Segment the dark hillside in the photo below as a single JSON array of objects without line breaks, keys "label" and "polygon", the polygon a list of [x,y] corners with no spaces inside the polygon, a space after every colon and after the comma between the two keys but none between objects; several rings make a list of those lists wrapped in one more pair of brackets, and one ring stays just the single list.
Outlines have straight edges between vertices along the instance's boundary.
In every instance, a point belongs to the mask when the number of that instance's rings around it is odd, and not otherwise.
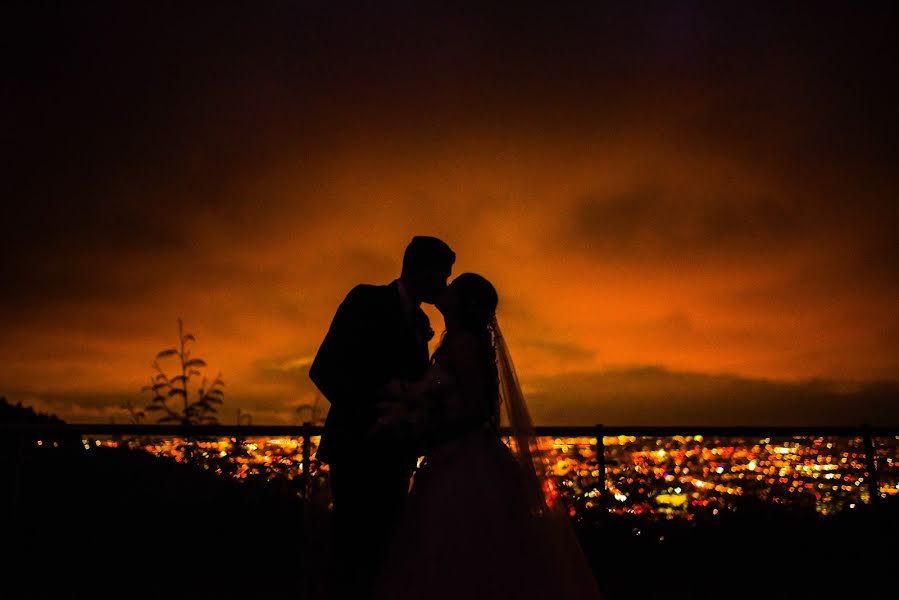
[{"label": "dark hillside", "polygon": [[[3,447],[3,499],[4,545],[7,551],[4,588],[13,592],[9,598],[144,597],[236,597],[251,589],[254,594],[286,590],[299,597],[302,505],[284,489],[260,482],[239,483],[194,466],[158,458],[139,450],[99,447],[84,448],[79,440],[61,440],[55,448],[48,439],[39,447],[31,440],[18,461],[17,444],[6,442]],[[61,422],[57,419],[0,401],[0,411],[6,422]],[[14,480],[18,463],[21,467],[19,482]]]}]

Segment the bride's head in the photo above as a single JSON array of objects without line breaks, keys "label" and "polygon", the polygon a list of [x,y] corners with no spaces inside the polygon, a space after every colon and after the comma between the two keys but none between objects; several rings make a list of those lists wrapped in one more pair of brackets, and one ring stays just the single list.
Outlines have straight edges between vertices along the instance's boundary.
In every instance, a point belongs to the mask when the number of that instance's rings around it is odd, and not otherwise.
[{"label": "bride's head", "polygon": [[[488,402],[484,414],[485,422],[497,427],[500,421],[499,398],[499,380],[494,342],[494,330],[491,326],[494,321],[498,300],[498,295],[493,285],[482,276],[472,273],[464,273],[456,277],[434,304],[443,313],[445,324],[445,334],[464,331],[473,336],[481,350],[480,355],[483,360],[484,374],[488,379]],[[434,356],[438,356],[443,346],[442,341]]]},{"label": "bride's head", "polygon": [[447,330],[460,328],[474,333],[486,331],[494,317],[498,301],[498,296],[494,287],[486,278],[474,273],[463,273],[454,279],[434,304],[443,315]]}]

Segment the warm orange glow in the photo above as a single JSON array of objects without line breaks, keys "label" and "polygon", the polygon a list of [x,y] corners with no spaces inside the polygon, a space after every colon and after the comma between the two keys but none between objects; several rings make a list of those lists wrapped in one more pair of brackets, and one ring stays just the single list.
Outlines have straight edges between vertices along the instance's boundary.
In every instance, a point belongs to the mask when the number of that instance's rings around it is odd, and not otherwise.
[{"label": "warm orange glow", "polygon": [[[176,342],[178,316],[198,339],[194,349],[226,381],[223,422],[235,423],[238,408],[257,424],[307,420],[316,394],[305,372],[342,296],[358,282],[387,283],[398,274],[404,245],[415,233],[442,236],[458,253],[455,272],[476,271],[491,279],[500,291],[500,318],[536,421],[554,423],[899,421],[894,403],[841,401],[870,382],[899,380],[899,290],[895,260],[896,178],[892,157],[894,104],[873,61],[894,36],[885,19],[822,20],[809,29],[807,14],[784,15],[781,28],[754,21],[766,42],[728,34],[750,15],[711,26],[704,16],[679,8],[676,27],[664,16],[611,20],[602,11],[577,19],[548,15],[518,24],[430,18],[374,42],[339,19],[285,19],[252,29],[243,45],[223,44],[217,22],[185,24],[163,48],[141,42],[144,31],[102,30],[109,46],[72,42],[71,69],[19,77],[8,145],[17,151],[11,195],[18,206],[4,232],[0,360],[0,396],[77,421],[127,421],[123,400],[140,406],[153,355]],[[148,52],[119,65],[115,44]],[[92,41],[102,20],[86,19],[75,31]],[[851,42],[835,57],[830,31]],[[75,96],[69,77],[97,84]],[[426,307],[438,336],[442,319]],[[108,99],[113,74],[119,96]]]}]

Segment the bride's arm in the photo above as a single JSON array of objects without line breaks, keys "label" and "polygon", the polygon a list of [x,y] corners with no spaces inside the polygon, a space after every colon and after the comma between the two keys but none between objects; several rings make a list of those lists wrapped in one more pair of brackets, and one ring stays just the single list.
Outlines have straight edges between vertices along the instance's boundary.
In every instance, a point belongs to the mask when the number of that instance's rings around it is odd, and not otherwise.
[{"label": "bride's arm", "polygon": [[456,425],[462,425],[484,416],[487,399],[487,392],[482,353],[474,337],[460,332],[441,349],[440,361],[433,363],[421,379],[414,381],[395,379],[388,384],[387,389],[391,401],[379,404],[382,414],[376,426],[375,431],[404,431],[406,435],[423,436],[446,433]]}]

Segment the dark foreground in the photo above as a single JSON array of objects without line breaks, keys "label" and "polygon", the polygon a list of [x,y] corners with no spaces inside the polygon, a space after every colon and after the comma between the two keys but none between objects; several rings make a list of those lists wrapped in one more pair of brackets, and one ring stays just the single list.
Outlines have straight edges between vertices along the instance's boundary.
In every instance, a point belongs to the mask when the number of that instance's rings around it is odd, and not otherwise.
[{"label": "dark foreground", "polygon": [[[49,448],[29,453],[15,485],[15,463],[7,452],[3,461],[3,580],[0,598],[260,598],[272,595],[294,598],[320,598],[328,550],[328,511],[317,504],[304,510],[291,483],[237,482],[194,466],[158,459],[139,451],[105,448],[82,451]],[[893,589],[899,507],[890,502],[875,512],[868,507],[827,518],[756,505],[695,523],[609,516],[576,522],[576,529],[606,596],[609,600],[651,598],[881,598],[883,589]]]}]

